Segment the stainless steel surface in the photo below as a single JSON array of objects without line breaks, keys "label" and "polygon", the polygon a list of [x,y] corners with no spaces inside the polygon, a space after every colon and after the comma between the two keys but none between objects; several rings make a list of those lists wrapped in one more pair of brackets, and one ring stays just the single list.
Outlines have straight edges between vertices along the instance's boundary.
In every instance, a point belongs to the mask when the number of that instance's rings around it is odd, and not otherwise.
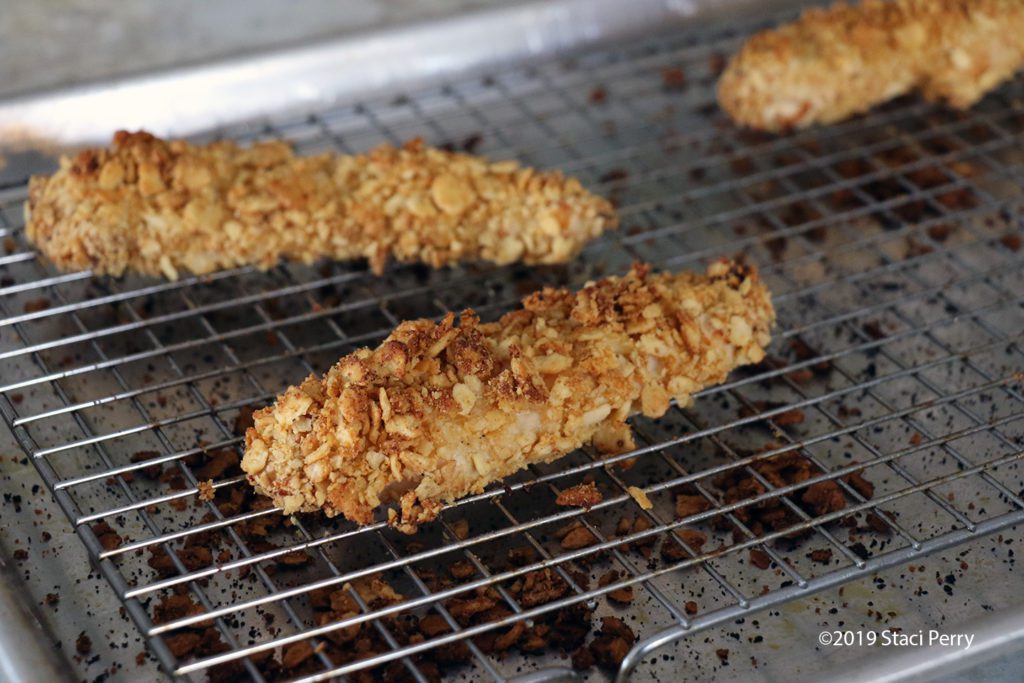
[{"label": "stainless steel surface", "polygon": [[[752,25],[684,33],[534,65],[291,117],[274,115],[270,101],[262,123],[216,131],[242,140],[281,135],[304,151],[360,149],[417,135],[572,173],[620,202],[624,225],[565,268],[536,270],[468,267],[438,272],[395,266],[380,280],[357,264],[233,271],[174,283],[129,278],[117,282],[55,272],[26,245],[20,223],[21,181],[2,189],[2,237],[10,239],[0,291],[0,411],[166,670],[187,677],[219,662],[244,660],[251,676],[261,678],[249,656],[365,622],[384,632],[389,613],[445,611],[444,600],[481,586],[502,585],[542,565],[564,570],[604,550],[624,578],[600,589],[579,587],[559,601],[526,609],[510,601],[511,617],[339,666],[320,654],[317,680],[388,661],[402,661],[415,678],[417,652],[592,599],[601,614],[617,613],[602,596],[628,584],[639,594],[628,612],[641,638],[627,664],[634,665],[655,647],[746,618],[781,624],[778,613],[816,591],[857,582],[888,566],[924,566],[926,553],[977,548],[984,537],[1024,521],[1020,444],[1024,413],[1018,379],[1024,323],[1020,287],[1022,82],[1014,81],[966,115],[945,112],[916,101],[899,101],[860,120],[774,139],[738,132],[713,107],[714,66]],[[204,449],[239,446],[230,424],[241,406],[264,403],[310,371],[321,371],[354,346],[376,343],[399,319],[473,307],[492,317],[512,306],[522,291],[547,283],[574,285],[642,258],[664,268],[695,268],[720,255],[740,254],[759,264],[774,293],[780,319],[772,352],[793,362],[740,374],[658,421],[636,420],[639,451],[603,461],[583,451],[446,508],[442,521],[409,540],[379,524],[360,529],[311,515],[271,534],[271,547],[254,550],[238,531],[248,520],[277,516],[273,509],[228,514],[196,498],[198,476],[184,460]],[[725,504],[713,483],[723,472],[746,471],[771,454],[796,450],[820,465],[824,482],[864,467],[877,492],[868,501],[845,485],[846,509],[811,516],[788,495],[805,486],[771,486],[757,498]],[[305,598],[313,587],[337,586],[380,570],[407,598],[401,603],[321,626],[314,623]],[[791,528],[734,539],[706,523],[776,499],[801,520]],[[146,565],[153,548],[173,553],[201,533],[231,552],[224,562],[159,578]],[[670,543],[683,525],[709,531],[707,551],[682,562],[647,561],[618,548],[625,541],[656,537]],[[500,679],[566,667],[556,655],[491,657],[477,650],[469,676]],[[164,638],[211,617],[231,649],[195,660],[178,660]],[[554,493],[590,474],[605,489],[605,501],[587,512],[553,506]],[[153,625],[150,601],[184,586],[206,612]],[[131,453],[155,449],[183,478],[182,491],[145,480]],[[471,581],[433,592],[420,580],[424,572],[464,557],[479,571]],[[695,483],[715,508],[679,521],[673,517],[672,491]],[[563,551],[551,533],[574,518],[588,524],[601,543],[575,551]],[[269,573],[270,560],[298,550],[310,551],[315,561],[300,572]],[[538,547],[543,563],[519,568],[503,563],[504,550],[523,543]],[[609,532],[623,512],[648,517],[650,529],[620,538]],[[888,532],[851,530],[838,523],[850,513],[873,513]],[[91,527],[108,521],[124,542],[104,550]],[[996,562],[990,571],[1007,584],[975,588],[1007,596],[1013,567]],[[646,490],[656,507],[642,512],[624,490],[631,484]],[[774,571],[754,570],[747,559],[755,547],[775,561]],[[812,532],[795,551],[780,544],[781,537],[799,529]],[[818,547],[833,551],[829,566],[808,563],[805,553]],[[219,491],[246,485],[233,474],[214,481]],[[451,525],[470,519],[470,535],[459,541]],[[792,356],[795,339],[816,350],[809,357]],[[613,465],[635,456],[638,464],[624,473]],[[650,665],[677,675],[680,663]],[[251,568],[252,583],[235,578],[241,568]]]},{"label": "stainless steel surface", "polygon": [[714,3],[703,0],[642,0],[625,4],[617,0],[537,0],[420,23],[219,62],[21,97],[0,102],[0,147],[42,141],[63,145],[106,142],[114,129],[143,127],[160,135],[187,135],[265,115],[272,100],[274,114],[327,106],[358,97],[395,92],[404,88],[422,86],[444,78],[529,59],[546,58],[592,44],[614,40],[678,24],[699,15],[719,15],[752,4],[757,0],[732,0]]},{"label": "stainless steel surface", "polygon": [[0,642],[0,681],[50,681],[54,682],[74,680],[69,664],[59,654],[55,655],[53,646],[47,633],[37,618],[31,605],[24,594],[18,590],[20,579],[4,554],[0,559]]},{"label": "stainless steel surface", "polygon": [[833,679],[835,683],[925,683],[942,678],[960,676],[964,670],[994,659],[1008,650],[1015,651],[1024,637],[1024,621],[1020,617],[1021,607],[1015,604],[1001,611],[963,624],[959,632],[975,635],[978,645],[965,653],[938,647],[895,650],[875,659],[866,660],[851,671],[840,673]]},{"label": "stainless steel surface", "polygon": [[0,98],[85,83],[116,80],[182,65],[196,65],[245,54],[278,49],[426,20],[524,0],[290,0],[286,4],[275,0],[181,0],[169,4],[160,0],[136,0],[127,5],[119,0],[52,0],[43,4],[33,0],[5,0],[0,25]]}]

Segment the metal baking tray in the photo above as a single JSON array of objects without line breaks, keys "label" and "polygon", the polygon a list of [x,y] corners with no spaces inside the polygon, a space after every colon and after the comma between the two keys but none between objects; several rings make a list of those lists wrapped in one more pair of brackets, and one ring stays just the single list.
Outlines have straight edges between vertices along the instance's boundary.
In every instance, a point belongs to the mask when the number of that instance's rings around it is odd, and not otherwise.
[{"label": "metal baking tray", "polygon": [[[847,123],[775,137],[739,131],[715,108],[714,83],[724,60],[749,32],[791,15],[790,10],[622,40],[606,2],[592,32],[501,54],[504,66],[483,58],[421,78],[302,98],[264,86],[230,123],[203,131],[199,114],[151,121],[157,132],[240,139],[287,138],[302,152],[355,151],[420,136],[428,142],[571,173],[618,203],[623,225],[563,268],[467,266],[439,271],[395,265],[380,279],[359,263],[282,265],[265,274],[248,267],[175,282],[57,272],[26,243],[20,218],[27,173],[52,169],[53,159],[33,153],[12,154],[0,190],[0,413],[112,592],[94,597],[98,611],[122,606],[167,675],[199,681],[210,668],[228,663],[255,680],[266,680],[264,657],[306,642],[314,654],[284,677],[313,682],[396,665],[390,675],[430,680],[426,662],[439,645],[467,642],[471,661],[446,673],[475,680],[554,679],[576,675],[562,650],[488,652],[483,635],[546,623],[556,610],[581,604],[627,621],[638,637],[618,672],[592,669],[590,677],[743,675],[735,661],[750,656],[764,680],[787,680],[800,671],[783,650],[757,651],[764,638],[796,651],[828,620],[786,612],[820,590],[856,585],[893,567],[956,569],[947,556],[978,548],[993,536],[1011,542],[1022,518],[1024,398],[1021,394],[1021,189],[1022,81],[1008,83],[968,113],[952,113],[908,97]],[[439,316],[471,306],[493,319],[540,285],[577,286],[641,259],[659,268],[696,269],[721,256],[739,256],[760,267],[780,314],[769,363],[739,373],[658,420],[634,419],[639,449],[604,461],[587,450],[528,471],[446,508],[439,522],[408,538],[379,523],[363,528],[309,514],[284,521],[273,507],[228,508],[198,499],[197,482],[212,477],[220,502],[247,485],[236,469],[212,466],[210,452],[239,449],[238,414],[361,345],[375,344],[402,318]],[[52,112],[18,137],[83,142],[103,131],[85,108],[81,125],[61,128],[74,102],[114,102],[133,87],[185,93],[201,70],[0,104],[0,122],[32,121],[25,112]],[[1015,646],[1020,621],[1008,607],[1012,566],[981,561],[985,576],[1004,584],[991,621],[977,622],[977,654]],[[493,587],[508,613],[497,622],[461,624],[451,616],[452,599]],[[548,567],[569,587],[554,601],[526,606],[514,596],[516,580]],[[316,621],[314,590],[352,586],[358,615],[324,623]],[[887,673],[934,672],[969,656],[923,650],[881,662]],[[815,468],[812,480],[790,484],[768,481],[757,466],[778,454],[795,454]],[[330,637],[356,623],[384,645],[367,657],[340,661]],[[587,477],[597,481],[605,500],[589,511],[554,506],[555,494]],[[716,628],[744,633],[725,655],[699,666],[685,654]],[[420,642],[406,640],[393,615],[440,615],[451,631]],[[221,644],[198,655],[176,654],[168,640],[203,622]],[[845,506],[820,514],[801,501],[804,486],[818,481],[838,484]],[[154,605],[177,590],[191,596],[203,614],[154,623]],[[358,581],[379,574],[403,596],[397,604],[368,603]],[[830,656],[828,669],[866,680],[879,670],[853,667],[862,657],[851,649]],[[731,474],[761,483],[755,499],[725,500],[721,478]],[[774,531],[747,522],[751,505],[787,511],[790,524]],[[597,544],[566,551],[555,532],[576,521],[592,532]],[[711,509],[677,520],[673,495],[681,491],[704,497]],[[497,30],[530,5],[475,17],[477,31]],[[953,590],[934,586],[908,603],[939,609]],[[645,21],[683,15],[674,3],[644,3]],[[436,576],[458,561],[470,576],[439,585]],[[708,535],[701,550],[679,544],[689,527]],[[916,618],[904,611],[877,609],[880,625]],[[534,555],[525,565],[508,562],[507,549],[530,546]],[[135,453],[155,457],[167,474],[154,480]],[[555,12],[535,35],[577,23]],[[643,511],[626,490],[643,488],[655,506]],[[860,470],[875,485],[871,497],[849,481]],[[630,586],[631,604],[617,607],[606,594]],[[616,534],[623,515],[648,523]],[[875,580],[873,599],[896,603]],[[666,559],[657,551],[664,543],[683,549]],[[612,568],[619,577],[601,587],[596,580]],[[224,76],[243,61],[205,71]],[[619,43],[580,49],[596,37]],[[813,550],[830,552],[826,563],[808,558]],[[654,554],[637,552],[654,538]]]}]

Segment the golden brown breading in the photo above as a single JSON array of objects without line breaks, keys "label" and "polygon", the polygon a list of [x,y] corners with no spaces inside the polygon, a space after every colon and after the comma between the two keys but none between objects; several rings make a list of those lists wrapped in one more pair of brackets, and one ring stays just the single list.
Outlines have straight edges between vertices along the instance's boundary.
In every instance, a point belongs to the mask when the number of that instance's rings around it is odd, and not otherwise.
[{"label": "golden brown breading", "polygon": [[968,108],[990,90],[1009,77],[1024,64],[1024,3],[1019,0],[866,0],[859,5],[835,4],[830,9],[810,8],[797,21],[753,36],[730,61],[718,84],[719,105],[737,122],[756,129],[774,131],[842,120],[891,99],[918,89],[929,101],[943,101],[956,108]]},{"label": "golden brown breading", "polygon": [[148,134],[117,132],[111,149],[88,149],[64,159],[54,176],[32,178],[26,210],[26,234],[58,267],[114,275],[130,271],[176,279],[180,270],[200,274],[251,263],[266,270],[283,258],[308,263],[324,257],[339,260],[368,258],[374,271],[380,273],[390,256],[401,262],[419,261],[437,267],[463,260],[485,260],[497,263],[561,263],[573,257],[587,241],[616,225],[615,214],[609,202],[586,191],[576,180],[554,172],[538,172],[509,161],[490,163],[481,158],[429,148],[416,139],[399,149],[383,145],[362,156],[327,154],[298,158],[284,142],[269,142],[242,149],[230,141],[198,146],[181,140],[165,141]]},{"label": "golden brown breading", "polygon": [[590,442],[606,453],[633,447],[626,417],[638,412],[654,418],[664,414],[672,398],[684,406],[699,389],[723,381],[733,368],[762,360],[774,317],[769,293],[754,269],[722,260],[711,265],[704,276],[690,273],[650,275],[648,266],[635,266],[628,275],[591,283],[578,292],[549,288],[525,298],[522,309],[507,314],[495,323],[481,324],[471,310],[463,313],[458,327],[452,314],[438,324],[425,320],[404,322],[376,349],[361,349],[340,360],[322,379],[312,376],[278,396],[276,404],[256,412],[248,432],[242,466],[252,484],[288,513],[321,509],[329,516],[340,514],[358,523],[370,523],[377,505],[401,498],[401,519],[391,511],[392,522],[406,530],[437,515],[442,503],[472,493],[533,463],[550,462]]}]

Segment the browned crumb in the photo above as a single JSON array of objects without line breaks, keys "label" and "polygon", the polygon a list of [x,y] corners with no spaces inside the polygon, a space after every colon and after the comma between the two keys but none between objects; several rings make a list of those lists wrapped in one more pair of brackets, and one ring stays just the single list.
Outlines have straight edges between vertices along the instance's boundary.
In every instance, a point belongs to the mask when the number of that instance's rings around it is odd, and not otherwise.
[{"label": "browned crumb", "polygon": [[799,409],[792,409],[775,415],[772,419],[779,426],[789,426],[803,423],[805,419],[805,415],[803,411]]},{"label": "browned crumb", "polygon": [[662,70],[661,74],[662,78],[663,89],[671,91],[676,91],[685,88],[687,81],[686,75],[684,71],[681,67],[667,67]]},{"label": "browned crumb", "polygon": [[458,540],[464,540],[468,537],[470,528],[468,519],[463,518],[455,521],[451,524],[453,532]]},{"label": "browned crumb", "polygon": [[291,569],[307,566],[313,562],[313,557],[307,551],[299,549],[285,554],[277,558],[277,563],[279,567]]},{"label": "browned crumb", "polygon": [[48,309],[51,304],[49,300],[45,298],[40,298],[34,299],[25,302],[23,309],[25,313],[33,313]]},{"label": "browned crumb", "polygon": [[199,645],[201,638],[200,634],[192,632],[185,632],[173,635],[165,637],[165,643],[173,655],[178,658],[182,658],[189,654]]},{"label": "browned crumb", "polygon": [[600,666],[607,668],[614,669],[618,667],[635,641],[635,634],[623,621],[615,617],[608,616],[602,618],[602,627],[589,647],[596,663]]},{"label": "browned crumb", "polygon": [[422,634],[428,638],[432,638],[450,632],[451,628],[441,615],[437,614],[430,614],[420,619],[418,628]]},{"label": "browned crumb", "polygon": [[533,547],[527,546],[520,546],[508,550],[508,559],[511,564],[515,566],[524,566],[537,561],[537,554]]},{"label": "browned crumb", "polygon": [[1014,252],[1020,251],[1022,244],[1022,239],[1019,234],[1011,233],[1007,233],[999,238],[1000,243],[1007,248]]},{"label": "browned crumb", "polygon": [[379,574],[375,574],[368,576],[363,576],[352,581],[352,587],[368,604],[375,606],[393,604],[401,601],[404,597],[395,591],[393,587]]},{"label": "browned crumb", "polygon": [[[135,472],[148,479],[157,479],[162,473],[163,465],[157,464],[135,470]],[[156,451],[140,451],[130,455],[130,463],[136,463],[143,462],[160,456],[160,453]]]},{"label": "browned crumb", "polygon": [[684,527],[680,527],[675,530],[676,533],[693,551],[700,552],[707,541],[707,535],[703,532],[697,530]]},{"label": "browned crumb", "polygon": [[660,550],[660,554],[663,560],[667,562],[678,562],[687,559],[691,556],[682,546],[670,538],[666,538],[662,543]]},{"label": "browned crumb", "polygon": [[598,542],[598,540],[589,529],[579,524],[571,530],[560,540],[560,546],[566,550],[574,550],[590,546]]},{"label": "browned crumb", "polygon": [[586,647],[580,647],[572,656],[572,665],[574,670],[581,671],[593,668],[595,661],[592,651]]},{"label": "browned crumb", "polygon": [[[753,401],[750,406],[744,405],[740,407],[738,413],[740,417],[750,417],[758,415],[770,410],[774,410],[781,407],[786,404],[768,401]],[[805,415],[802,410],[793,408],[776,414],[770,418],[777,426],[788,426],[800,424],[804,421]]]},{"label": "browned crumb", "polygon": [[704,497],[700,495],[676,494],[676,517],[681,519],[707,511],[712,507],[711,503]]},{"label": "browned crumb", "polygon": [[862,326],[863,331],[873,340],[879,340],[885,338],[887,335],[878,321],[867,321]]},{"label": "browned crumb", "polygon": [[[209,548],[201,546],[189,546],[175,550],[175,554],[184,565],[188,571],[195,571],[210,566],[213,562],[213,557]],[[161,547],[155,547],[150,550],[150,557],[146,563],[160,576],[165,577],[172,576],[178,572],[170,555]]]},{"label": "browned crumb", "polygon": [[808,487],[801,497],[801,501],[810,507],[816,516],[824,515],[844,508],[846,504],[842,491],[836,481],[826,480],[815,483]]},{"label": "browned crumb", "polygon": [[876,533],[883,534],[891,533],[892,529],[881,517],[881,516],[872,512],[866,515],[865,520],[869,528]]},{"label": "browned crumb", "polygon": [[753,565],[759,569],[764,570],[768,569],[771,565],[772,561],[770,556],[762,550],[755,548],[751,548],[749,555],[752,566]]},{"label": "browned crumb", "polygon": [[595,482],[585,482],[563,490],[556,497],[556,504],[562,506],[583,507],[588,509],[603,501],[603,496],[597,488]]},{"label": "browned crumb", "polygon": [[93,532],[97,537],[102,547],[108,551],[119,548],[123,542],[121,536],[114,531],[107,522],[99,522],[91,526]]},{"label": "browned crumb", "polygon": [[832,550],[827,548],[825,549],[816,549],[807,554],[807,558],[814,562],[825,564],[828,564],[832,558]]},{"label": "browned crumb", "polygon": [[514,588],[513,592],[523,607],[531,607],[550,602],[563,596],[569,591],[569,586],[563,578],[554,570],[550,568],[539,570],[527,573],[518,589]]},{"label": "browned crumb", "polygon": [[956,229],[955,224],[937,224],[929,227],[926,231],[930,238],[941,243],[946,241],[951,233]]},{"label": "browned crumb", "polygon": [[201,613],[205,610],[187,594],[171,594],[163,597],[154,607],[153,622],[158,625]]},{"label": "browned crumb", "polygon": [[195,475],[198,479],[211,480],[219,479],[224,476],[236,473],[240,460],[238,453],[232,448],[224,448],[208,452],[206,462],[195,470]]},{"label": "browned crumb", "polygon": [[476,570],[472,563],[467,560],[461,560],[449,565],[448,569],[453,578],[460,580],[469,578],[476,574]]},{"label": "browned crumb", "polygon": [[[620,605],[626,605],[632,602],[634,596],[632,586],[624,586],[607,593],[608,600]],[[621,574],[616,570],[610,570],[599,578],[598,583],[598,587],[604,587],[620,580]]]},{"label": "browned crumb", "polygon": [[855,471],[843,476],[842,480],[850,486],[866,499],[872,498],[874,494],[874,484],[865,478],[862,471]]},{"label": "browned crumb", "polygon": [[301,641],[285,647],[282,656],[282,667],[285,669],[294,669],[314,655],[312,646],[306,641]]}]

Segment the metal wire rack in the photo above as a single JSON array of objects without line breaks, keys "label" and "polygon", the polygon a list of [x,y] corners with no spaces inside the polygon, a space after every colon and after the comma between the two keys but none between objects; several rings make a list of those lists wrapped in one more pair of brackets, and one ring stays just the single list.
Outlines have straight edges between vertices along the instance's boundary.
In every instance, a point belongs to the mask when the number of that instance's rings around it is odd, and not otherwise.
[{"label": "metal wire rack", "polygon": [[[1022,306],[1021,199],[1022,83],[1017,80],[961,115],[905,99],[851,122],[779,137],[753,135],[733,128],[715,108],[714,78],[748,28],[650,40],[310,115],[264,121],[216,133],[245,140],[285,136],[303,152],[357,150],[412,138],[567,171],[619,203],[623,226],[566,267],[544,269],[465,267],[437,272],[406,265],[375,279],[361,264],[283,265],[264,275],[246,268],[172,282],[56,272],[25,243],[20,217],[26,184],[0,188],[0,275],[0,412],[168,674],[186,679],[205,671],[318,681],[384,667],[393,679],[431,680],[427,657],[454,643],[466,643],[469,661],[447,672],[480,679],[566,673],[564,654],[495,651],[483,637],[538,625],[573,604],[638,620],[638,641],[619,668],[622,677],[657,647],[720,623],[1024,521],[1021,470],[1024,405],[1020,389]],[[541,284],[575,285],[643,259],[662,269],[700,268],[711,259],[739,254],[760,266],[780,315],[769,363],[741,372],[657,421],[634,419],[639,448],[604,460],[585,450],[449,505],[436,523],[407,538],[378,523],[362,528],[308,514],[284,521],[277,510],[245,499],[246,483],[237,470],[240,414],[361,345],[374,344],[403,318],[439,316],[468,306],[493,319]],[[560,576],[565,590],[550,601],[531,604],[513,585],[544,568]],[[757,466],[789,453],[813,463],[810,480],[775,482]],[[557,492],[590,477],[605,497],[590,510],[555,506]],[[491,621],[467,622],[454,613],[456,602],[485,590],[503,607]],[[844,505],[823,512],[801,504],[800,493],[815,482],[837,482]],[[317,619],[317,602],[340,591],[356,606],[348,616]],[[410,614],[440,616],[443,629],[410,639],[401,620]],[[357,626],[379,645],[338,657],[336,645]],[[591,544],[566,550],[556,531],[573,522],[592,533]],[[753,523],[749,511],[779,505],[790,521],[777,529]],[[750,496],[728,500],[720,482],[731,475],[757,482]],[[299,652],[300,666],[268,673],[267,657]],[[677,518],[675,495],[682,490],[707,502]],[[365,587],[378,576],[403,597],[382,601]],[[628,586],[637,592],[628,608],[614,608],[603,597]],[[196,607],[171,614],[161,600],[185,594]],[[180,649],[208,628],[215,646]],[[677,546],[678,553],[638,554],[653,542]],[[635,485],[654,506],[643,510],[627,490]],[[455,563],[466,569],[457,581],[437,581]],[[857,471],[874,484],[873,493],[850,483]],[[773,571],[755,569],[752,551],[763,553]],[[591,580],[611,567],[619,573],[603,586]],[[510,563],[507,550],[522,546],[527,560]],[[686,531],[697,528],[709,538],[702,547]],[[830,551],[815,563],[805,551]],[[619,527],[622,516],[647,522]]]}]

